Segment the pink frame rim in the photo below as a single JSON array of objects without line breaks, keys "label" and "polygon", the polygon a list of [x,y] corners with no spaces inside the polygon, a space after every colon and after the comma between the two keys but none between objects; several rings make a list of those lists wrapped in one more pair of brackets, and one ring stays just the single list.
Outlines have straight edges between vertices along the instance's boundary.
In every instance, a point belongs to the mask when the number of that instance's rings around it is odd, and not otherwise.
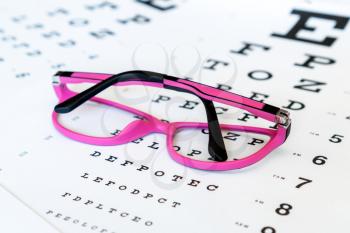
[{"label": "pink frame rim", "polygon": [[[172,159],[181,164],[195,169],[221,171],[238,169],[243,168],[258,162],[283,143],[286,138],[287,130],[283,125],[278,125],[276,130],[264,128],[256,127],[234,125],[220,124],[222,128],[230,130],[250,132],[269,136],[270,140],[265,146],[258,151],[242,159],[222,162],[196,160],[182,155],[174,150],[173,139],[176,131],[185,128],[206,128],[208,124],[195,122],[177,122],[165,123],[151,115],[125,105],[97,97],[94,97],[90,100],[127,111],[145,118],[147,120],[136,120],[130,123],[117,135],[109,137],[93,137],[75,132],[61,125],[58,119],[58,115],[54,110],[52,114],[52,120],[55,127],[58,131],[67,137],[84,143],[103,146],[110,146],[124,144],[132,141],[152,133],[163,133],[167,135],[167,148]],[[264,107],[264,103],[259,102],[231,93],[197,83],[184,80],[177,82],[170,80],[165,80],[164,84],[140,81],[128,81],[115,84],[116,85],[143,85],[161,88],[167,85],[189,89],[184,83],[189,82],[196,88],[189,90],[202,97],[217,102],[244,109],[271,122],[276,122],[276,116],[259,110]],[[79,72],[73,72],[72,77],[58,76],[54,76],[54,90],[58,98],[59,104],[77,94],[68,88],[66,84],[79,83],[98,83],[112,76],[111,74],[106,74]],[[232,98],[236,99],[244,105],[230,102],[217,98],[219,97]],[[212,93],[208,96],[202,93]]]}]

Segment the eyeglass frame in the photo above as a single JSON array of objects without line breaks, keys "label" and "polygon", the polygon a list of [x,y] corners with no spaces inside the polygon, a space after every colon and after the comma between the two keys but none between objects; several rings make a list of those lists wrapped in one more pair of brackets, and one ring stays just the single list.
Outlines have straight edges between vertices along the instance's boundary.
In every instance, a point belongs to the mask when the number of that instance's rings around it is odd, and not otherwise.
[{"label": "eyeglass frame", "polygon": [[[52,120],[55,127],[58,131],[67,137],[81,142],[95,145],[106,146],[118,145],[127,143],[152,133],[163,133],[167,135],[167,148],[170,155],[176,162],[188,167],[204,170],[231,170],[243,168],[258,162],[279,146],[284,143],[290,133],[291,125],[291,120],[289,117],[289,112],[274,106],[261,102],[230,92],[192,81],[150,71],[135,70],[116,74],[110,74],[83,72],[59,71],[53,76],[53,84],[54,90],[59,100],[59,104],[56,105],[52,114]],[[112,101],[98,97],[96,95],[111,86],[125,86],[127,85],[142,85],[168,89],[192,94],[198,97],[204,105],[207,116],[207,123],[193,122],[175,122],[165,123],[152,115],[128,106]],[[70,112],[88,100],[97,102],[124,110],[140,116],[146,120],[136,120],[130,123],[117,135],[109,137],[98,137],[82,134],[71,130],[63,126],[58,119],[58,114],[62,114]],[[263,148],[248,156],[237,160],[230,161],[226,161],[228,157],[221,133],[221,129],[249,132],[266,135],[270,137],[270,139]],[[208,146],[208,150],[214,161],[205,161],[189,158],[175,151],[173,143],[173,139],[176,131],[182,128],[197,128],[208,129],[209,141]],[[247,126],[224,124],[220,124],[218,120],[213,101],[242,109],[266,120],[277,124],[276,130],[266,128]],[[76,93],[68,88],[66,84],[77,84],[79,83],[96,83],[95,85],[80,93]]]}]

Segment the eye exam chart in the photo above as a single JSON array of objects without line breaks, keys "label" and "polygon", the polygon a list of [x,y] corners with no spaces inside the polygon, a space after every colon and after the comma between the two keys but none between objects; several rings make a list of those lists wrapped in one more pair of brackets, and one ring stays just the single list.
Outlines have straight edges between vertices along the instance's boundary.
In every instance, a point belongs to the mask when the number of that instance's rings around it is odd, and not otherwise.
[{"label": "eye exam chart", "polygon": [[[73,1],[14,0],[0,2],[0,19],[1,123],[0,185],[7,190],[1,190],[0,232],[24,232],[16,228],[16,224],[31,224],[34,230],[25,232],[106,233],[135,232],[202,232],[273,233],[348,232],[350,217],[350,65],[350,5],[344,1],[265,1],[141,0],[119,1],[79,0]],[[103,147],[85,144],[64,137],[52,126],[51,115],[57,99],[52,87],[52,76],[59,70],[94,72],[114,74],[130,70],[149,70],[189,79],[246,96],[288,110],[292,121],[292,128],[288,140],[258,163],[243,169],[217,172],[192,169],[177,163],[169,156],[164,135],[153,134],[124,145]],[[171,98],[161,90],[157,93],[139,92],[133,102],[141,101],[149,113],[160,114],[163,119],[171,121],[201,117],[202,113],[191,98]],[[247,112],[231,115],[223,108],[217,108],[218,114],[232,116],[238,123],[252,125],[260,120]],[[5,221],[4,216],[9,216],[17,210],[17,222]],[[195,157],[201,152],[192,147],[190,154]],[[81,115],[72,115],[71,121],[79,121]],[[242,142],[238,146],[249,147],[248,143]],[[104,124],[102,119],[95,124]]]}]

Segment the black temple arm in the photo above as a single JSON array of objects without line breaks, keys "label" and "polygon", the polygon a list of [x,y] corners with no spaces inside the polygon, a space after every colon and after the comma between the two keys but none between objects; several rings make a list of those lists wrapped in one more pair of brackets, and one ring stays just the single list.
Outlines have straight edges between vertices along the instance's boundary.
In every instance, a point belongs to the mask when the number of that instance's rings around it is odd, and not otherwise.
[{"label": "black temple arm", "polygon": [[[212,157],[214,161],[226,161],[228,158],[219,123],[213,102],[211,100],[207,100],[202,98],[198,96],[194,93],[185,89],[168,85],[164,85],[165,88],[173,90],[178,91],[189,93],[195,95],[199,98],[200,98],[205,107],[207,117],[208,125],[208,131],[209,136],[208,151],[209,153]],[[175,80],[178,78],[167,76],[167,79]]]},{"label": "black temple arm", "polygon": [[226,161],[228,158],[225,146],[223,139],[221,130],[220,126],[215,109],[213,102],[209,100],[202,99],[202,101],[205,107],[208,121],[209,140],[208,147],[208,151],[209,153],[215,161]]},{"label": "black temple arm", "polygon": [[67,113],[73,110],[82,104],[98,94],[109,87],[119,82],[132,81],[139,81],[152,82],[163,83],[163,79],[164,75],[159,73],[152,72],[146,71],[131,71],[129,72],[122,73],[109,77],[108,79],[104,80],[99,83],[80,93],[55,106],[55,112],[60,113]]}]

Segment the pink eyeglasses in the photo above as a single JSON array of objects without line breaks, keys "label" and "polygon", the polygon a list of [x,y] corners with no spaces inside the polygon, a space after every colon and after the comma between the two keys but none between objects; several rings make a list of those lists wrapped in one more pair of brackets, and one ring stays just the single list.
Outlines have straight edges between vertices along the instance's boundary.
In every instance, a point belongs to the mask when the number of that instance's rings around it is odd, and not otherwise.
[{"label": "pink eyeglasses", "polygon": [[[219,89],[195,82],[149,71],[130,71],[114,75],[110,74],[58,71],[53,78],[53,86],[60,103],[55,106],[52,117],[54,126],[64,135],[75,140],[86,143],[103,146],[117,145],[132,142],[152,133],[161,133],[166,134],[167,148],[170,155],[177,162],[189,167],[206,170],[232,170],[246,167],[257,162],[283,143],[289,135],[291,124],[288,112],[279,108]],[[163,88],[178,92],[191,94],[198,98],[205,108],[206,122],[165,122],[145,112],[121,103],[99,95],[109,88],[118,86],[124,88],[140,86]],[[220,124],[214,103],[242,109],[270,122],[276,123],[275,129],[231,124]],[[186,144],[190,143],[191,153],[184,151],[185,146],[174,145],[175,138],[180,138],[183,130],[195,130],[198,134],[188,134],[182,135]],[[247,148],[248,154],[238,159],[230,156],[231,147],[237,153],[243,152],[242,147]],[[73,90],[72,85],[90,84],[90,87],[80,92]],[[103,109],[99,116],[100,124],[92,118],[92,110]],[[252,142],[241,140],[241,134],[254,134]],[[86,132],[99,124],[102,129],[101,134]],[[198,149],[193,143],[198,142],[205,144],[205,148]],[[65,116],[79,110],[67,120],[64,120]],[[268,140],[257,139],[256,135],[268,138]],[[78,121],[85,121],[84,126],[79,126]],[[237,146],[239,140],[247,144]],[[207,138],[204,140],[200,139],[196,140],[196,136]],[[254,149],[257,143],[262,148]],[[89,102],[89,110],[85,108]],[[134,117],[128,118],[128,113]]]}]

